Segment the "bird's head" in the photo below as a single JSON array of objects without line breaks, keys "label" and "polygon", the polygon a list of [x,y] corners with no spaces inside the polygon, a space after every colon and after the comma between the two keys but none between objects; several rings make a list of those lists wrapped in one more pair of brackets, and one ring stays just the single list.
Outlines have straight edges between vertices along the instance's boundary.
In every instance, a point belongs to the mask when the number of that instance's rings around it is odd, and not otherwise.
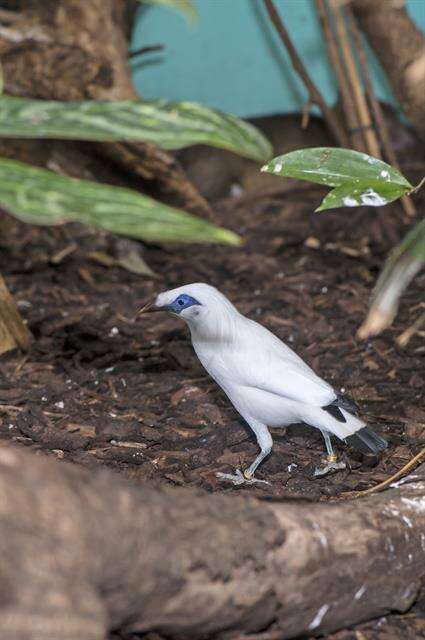
[{"label": "bird's head", "polygon": [[205,283],[193,283],[158,294],[152,301],[147,304],[139,311],[137,315],[155,311],[163,311],[171,313],[181,318],[187,322],[191,328],[208,330],[213,331],[229,313],[238,313],[229,300],[214,287]]}]

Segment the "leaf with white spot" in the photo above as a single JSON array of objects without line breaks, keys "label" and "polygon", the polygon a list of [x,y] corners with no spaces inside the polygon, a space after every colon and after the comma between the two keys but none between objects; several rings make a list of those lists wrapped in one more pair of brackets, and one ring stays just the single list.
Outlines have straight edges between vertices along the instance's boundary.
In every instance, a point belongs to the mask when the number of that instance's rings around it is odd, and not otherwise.
[{"label": "leaf with white spot", "polygon": [[316,211],[323,211],[329,209],[343,207],[374,206],[383,206],[399,198],[405,191],[400,189],[400,185],[394,185],[390,183],[381,183],[369,181],[365,182],[361,181],[355,185],[345,184],[330,191],[326,196]]},{"label": "leaf with white spot", "polygon": [[412,190],[412,186],[400,172],[381,160],[353,150],[328,147],[319,147],[294,151],[275,158],[265,165],[261,170],[285,177],[301,179],[317,184],[335,187],[325,198],[317,211],[333,208],[360,206],[382,206],[399,198]]}]

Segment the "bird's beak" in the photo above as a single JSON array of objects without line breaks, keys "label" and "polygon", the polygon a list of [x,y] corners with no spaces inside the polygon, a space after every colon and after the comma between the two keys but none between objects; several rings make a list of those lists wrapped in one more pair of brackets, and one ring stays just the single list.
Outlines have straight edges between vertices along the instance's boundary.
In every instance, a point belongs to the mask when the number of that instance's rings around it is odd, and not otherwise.
[{"label": "bird's beak", "polygon": [[161,310],[161,307],[156,306],[154,300],[151,300],[145,305],[137,312],[136,317],[137,318],[141,315],[146,313],[150,313]]}]

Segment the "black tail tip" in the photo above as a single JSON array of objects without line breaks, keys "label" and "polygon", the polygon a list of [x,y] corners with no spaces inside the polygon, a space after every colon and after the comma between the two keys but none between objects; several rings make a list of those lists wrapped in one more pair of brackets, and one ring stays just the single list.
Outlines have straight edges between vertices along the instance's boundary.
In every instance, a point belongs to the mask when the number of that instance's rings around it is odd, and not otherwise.
[{"label": "black tail tip", "polygon": [[346,443],[353,447],[355,449],[362,453],[371,453],[378,454],[383,451],[388,447],[387,441],[376,433],[369,427],[365,426],[355,433],[345,438]]}]

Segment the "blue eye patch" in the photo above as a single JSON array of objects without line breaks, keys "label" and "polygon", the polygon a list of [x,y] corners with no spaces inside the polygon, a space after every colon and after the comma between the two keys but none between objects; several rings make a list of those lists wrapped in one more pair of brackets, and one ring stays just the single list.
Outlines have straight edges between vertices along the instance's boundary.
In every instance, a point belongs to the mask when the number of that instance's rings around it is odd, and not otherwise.
[{"label": "blue eye patch", "polygon": [[191,296],[186,294],[181,294],[169,305],[167,305],[166,309],[174,313],[178,314],[185,309],[195,305],[201,305],[201,303],[197,300]]}]

